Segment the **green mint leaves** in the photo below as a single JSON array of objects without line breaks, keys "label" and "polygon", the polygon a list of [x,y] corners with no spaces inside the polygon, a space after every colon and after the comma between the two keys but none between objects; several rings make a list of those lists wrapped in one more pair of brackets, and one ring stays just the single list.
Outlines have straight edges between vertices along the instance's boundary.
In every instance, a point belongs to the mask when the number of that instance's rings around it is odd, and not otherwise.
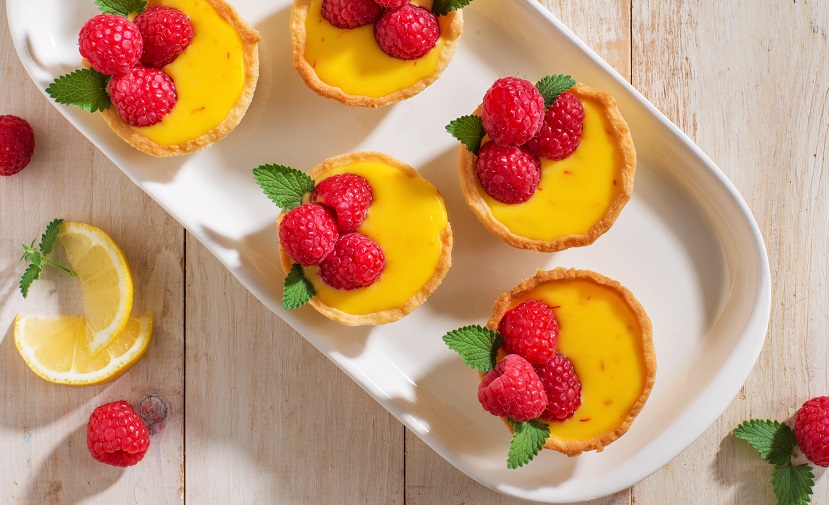
[{"label": "green mint leaves", "polygon": [[475,369],[482,373],[487,373],[495,367],[495,357],[503,342],[503,338],[498,332],[479,325],[470,325],[449,332],[443,336],[443,340],[449,348],[457,352],[465,365]]},{"label": "green mint leaves", "polygon": [[102,111],[111,107],[111,102],[106,88],[110,78],[92,68],[77,70],[59,77],[47,87],[46,92],[58,103],[77,106],[83,110],[90,112]]},{"label": "green mint leaves", "polygon": [[73,271],[46,258],[47,254],[51,253],[58,236],[61,224],[63,223],[63,219],[55,219],[48,224],[46,231],[42,234],[38,248],[34,247],[34,240],[29,244],[22,244],[24,251],[20,261],[28,261],[29,265],[22,276],[19,282],[19,288],[23,297],[27,298],[31,285],[38,279],[45,263],[72,275],[76,275]]},{"label": "green mint leaves", "polygon": [[447,132],[464,144],[471,153],[477,155],[483,138],[486,134],[483,127],[481,116],[467,115],[456,119],[450,122],[445,128]]},{"label": "green mint leaves", "polygon": [[300,264],[293,264],[292,268],[285,278],[282,302],[283,309],[288,310],[299,308],[308,302],[316,293],[312,283],[304,277],[303,271]]},{"label": "green mint leaves", "polygon": [[803,464],[795,466],[790,464],[776,467],[772,476],[772,484],[778,505],[808,505],[811,500],[812,489],[814,485],[814,475],[811,467],[807,464]]},{"label": "green mint leaves", "polygon": [[50,254],[57,240],[61,225],[62,225],[63,221],[62,219],[55,219],[47,225],[47,228],[40,238],[39,248],[41,253],[45,255]]},{"label": "green mint leaves", "polygon": [[550,75],[546,76],[536,83],[536,87],[544,98],[545,110],[549,108],[553,104],[560,94],[574,86],[577,82],[568,75],[557,74],[559,75]]},{"label": "green mint leaves", "polygon": [[140,14],[146,7],[147,2],[143,0],[95,0],[95,3],[103,14],[114,14],[126,17],[132,14]]},{"label": "green mint leaves", "polygon": [[469,4],[473,0],[434,0],[432,7],[432,13],[436,16],[440,16],[447,15],[449,12],[460,9]]},{"label": "green mint leaves", "polygon": [[515,469],[523,466],[531,461],[541,450],[550,434],[549,426],[544,422],[531,421],[520,423],[508,418],[508,421],[512,427],[514,432],[510,445],[508,454],[507,465],[507,469]]},{"label": "green mint leaves", "polygon": [[253,177],[269,199],[282,209],[288,211],[302,204],[303,195],[310,192],[314,189],[315,181],[303,172],[290,167],[274,164],[264,164],[253,169]]}]

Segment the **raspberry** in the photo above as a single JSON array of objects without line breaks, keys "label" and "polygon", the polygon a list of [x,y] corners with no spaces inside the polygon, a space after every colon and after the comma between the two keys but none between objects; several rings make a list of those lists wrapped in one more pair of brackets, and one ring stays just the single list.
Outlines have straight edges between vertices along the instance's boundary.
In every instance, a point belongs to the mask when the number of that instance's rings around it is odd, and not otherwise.
[{"label": "raspberry", "polygon": [[142,64],[149,67],[161,68],[175,60],[190,44],[194,35],[193,28],[188,17],[180,11],[174,8],[163,6],[151,6],[135,18],[135,23],[139,28],[144,44],[143,54],[140,59]]},{"label": "raspberry", "polygon": [[331,216],[322,206],[311,204],[305,204],[288,211],[279,224],[279,237],[280,243],[285,252],[295,261],[304,266],[319,264],[333,251],[338,238],[336,224]]},{"label": "raspberry", "polygon": [[373,199],[372,189],[366,179],[358,175],[346,173],[332,176],[323,180],[317,184],[310,197],[312,203],[317,203],[326,206],[334,215],[340,232],[350,232],[355,230],[365,219]]},{"label": "raspberry", "polygon": [[513,146],[501,146],[493,142],[488,142],[480,148],[476,163],[477,175],[485,191],[496,200],[503,203],[514,204],[526,201],[533,195],[540,181],[540,164],[537,158],[520,148]]},{"label": "raspberry", "polygon": [[113,75],[126,72],[136,64],[141,56],[143,47],[143,40],[137,25],[121,16],[109,14],[99,14],[88,20],[81,29],[78,40],[80,53],[95,70],[107,75]]},{"label": "raspberry", "polygon": [[0,176],[10,176],[16,174],[26,167],[30,161],[34,150],[34,133],[27,120],[11,115],[0,115]]},{"label": "raspberry", "polygon": [[320,265],[320,275],[325,283],[336,289],[351,290],[369,286],[379,279],[385,267],[385,257],[381,248],[374,240],[357,232],[341,235],[337,242],[332,253],[325,258]]},{"label": "raspberry", "polygon": [[112,102],[120,116],[130,125],[140,127],[153,125],[161,121],[164,116],[171,111],[177,100],[177,94],[175,85],[172,79],[163,71],[159,69],[143,67],[139,65],[125,73],[112,77],[107,88]]},{"label": "raspberry", "polygon": [[322,13],[323,17],[336,27],[346,29],[359,27],[373,23],[381,16],[383,9],[376,3],[372,0],[323,0],[322,9]]},{"label": "raspberry", "polygon": [[96,460],[110,465],[124,467],[134,465],[143,459],[150,445],[149,435],[143,421],[128,403],[124,401],[117,401],[97,407],[90,416],[87,429],[87,446],[92,456]]},{"label": "raspberry", "polygon": [[534,365],[546,364],[555,356],[559,330],[559,324],[554,312],[548,305],[539,301],[529,300],[519,304],[506,312],[499,323],[498,331],[504,338],[504,350],[510,354],[518,354]]},{"label": "raspberry", "polygon": [[579,145],[584,125],[584,112],[583,103],[574,95],[566,92],[561,94],[546,112],[543,123],[537,134],[527,142],[526,146],[528,150],[537,156],[555,160],[561,160],[570,156]]},{"label": "raspberry", "polygon": [[542,125],[544,114],[544,100],[541,94],[530,81],[511,77],[505,77],[497,80],[484,96],[482,104],[482,115],[483,127],[495,143],[503,146],[512,145],[518,146],[524,144],[534,136]]},{"label": "raspberry", "polygon": [[382,50],[388,55],[399,59],[410,60],[422,57],[435,47],[440,34],[440,30],[436,16],[424,8],[410,4],[406,4],[401,7],[386,11],[375,25],[375,39]]},{"label": "raspberry", "polygon": [[547,407],[540,417],[550,421],[562,421],[571,418],[582,402],[581,392],[582,387],[573,365],[568,358],[560,354],[556,353],[548,364],[534,366],[536,371],[543,384],[548,400]]},{"label": "raspberry", "polygon": [[484,376],[478,388],[478,398],[485,411],[500,417],[508,417],[519,422],[524,422],[538,417],[545,410],[547,399],[543,384],[530,363],[518,355],[510,354],[497,363],[495,368]]},{"label": "raspberry", "polygon": [[822,396],[813,398],[804,403],[797,414],[794,429],[797,442],[801,450],[808,460],[821,467],[829,467],[829,396]]},{"label": "raspberry", "polygon": [[407,4],[409,0],[373,0],[382,7],[386,9],[393,9],[401,7]]}]

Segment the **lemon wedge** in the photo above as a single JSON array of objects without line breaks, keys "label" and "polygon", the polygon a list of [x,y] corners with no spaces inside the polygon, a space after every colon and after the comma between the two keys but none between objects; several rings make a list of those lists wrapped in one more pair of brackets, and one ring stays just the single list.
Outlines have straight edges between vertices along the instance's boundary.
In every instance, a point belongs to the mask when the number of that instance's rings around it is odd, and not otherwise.
[{"label": "lemon wedge", "polygon": [[[83,292],[86,333],[89,339],[88,348],[93,355],[110,344],[124,329],[131,314],[133,302],[133,281],[125,255],[113,240],[102,230],[84,223],[64,222],[61,227],[58,237],[65,250],[67,258],[78,278]],[[65,359],[72,359],[71,355]]]},{"label": "lemon wedge", "polygon": [[59,384],[88,385],[103,383],[119,377],[142,357],[148,348],[153,332],[153,314],[149,313],[142,316],[129,318],[125,327],[110,343],[98,352],[92,352],[89,346],[88,323],[84,316],[42,316],[19,314],[16,319],[14,333],[16,345],[25,362],[36,374],[48,381]]}]

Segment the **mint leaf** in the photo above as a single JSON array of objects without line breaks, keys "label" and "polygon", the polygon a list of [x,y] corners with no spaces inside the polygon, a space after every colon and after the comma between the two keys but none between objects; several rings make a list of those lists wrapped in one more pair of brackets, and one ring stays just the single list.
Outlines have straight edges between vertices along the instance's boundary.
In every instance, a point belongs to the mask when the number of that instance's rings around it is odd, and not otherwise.
[{"label": "mint leaf", "polygon": [[46,92],[58,103],[77,106],[83,110],[90,112],[107,110],[112,105],[106,88],[110,78],[92,68],[77,70],[59,77],[47,87]]},{"label": "mint leaf", "polygon": [[312,283],[304,277],[303,271],[300,264],[294,264],[285,279],[282,301],[283,309],[288,310],[299,308],[308,302],[316,293]]},{"label": "mint leaf", "polygon": [[29,265],[19,281],[19,286],[22,296],[26,298],[32,283],[38,279],[41,272],[41,267],[33,263]]},{"label": "mint leaf", "polygon": [[288,211],[302,204],[303,195],[314,190],[315,182],[305,173],[290,167],[273,164],[265,164],[253,169],[254,179],[268,197],[272,201],[282,209]]},{"label": "mint leaf", "polygon": [[143,0],[95,0],[95,3],[103,14],[114,14],[126,17],[132,14],[140,14],[146,7],[147,2]]},{"label": "mint leaf", "polygon": [[61,219],[55,219],[49,223],[46,230],[42,235],[40,241],[39,248],[42,254],[46,255],[50,253],[57,239],[63,220]]},{"label": "mint leaf", "polygon": [[464,144],[469,151],[477,155],[483,138],[486,133],[484,130],[481,117],[473,115],[467,115],[456,119],[450,122],[445,128],[450,134]]},{"label": "mint leaf", "polygon": [[463,8],[473,0],[434,0],[431,12],[436,16],[442,16],[447,14],[452,11]]},{"label": "mint leaf", "polygon": [[795,466],[789,465],[777,466],[772,475],[772,484],[776,498],[777,505],[809,505],[814,483],[814,476],[811,468],[807,463]]},{"label": "mint leaf", "polygon": [[536,87],[543,96],[546,110],[553,104],[560,94],[574,86],[577,82],[568,75],[560,75],[550,75],[546,76],[536,83]]},{"label": "mint leaf", "polygon": [[531,421],[520,423],[512,419],[507,419],[513,429],[514,433],[510,445],[508,454],[507,465],[507,469],[515,469],[529,463],[539,452],[543,447],[550,434],[549,426],[545,423],[533,420]]},{"label": "mint leaf", "polygon": [[494,368],[496,355],[503,342],[503,338],[498,332],[479,325],[470,325],[449,332],[443,336],[443,340],[449,348],[457,352],[460,356],[464,364],[485,374]]},{"label": "mint leaf", "polygon": [[784,465],[789,464],[796,442],[794,431],[787,425],[776,421],[755,419],[744,422],[732,431],[735,437],[745,440],[757,450],[765,461],[775,465]]}]

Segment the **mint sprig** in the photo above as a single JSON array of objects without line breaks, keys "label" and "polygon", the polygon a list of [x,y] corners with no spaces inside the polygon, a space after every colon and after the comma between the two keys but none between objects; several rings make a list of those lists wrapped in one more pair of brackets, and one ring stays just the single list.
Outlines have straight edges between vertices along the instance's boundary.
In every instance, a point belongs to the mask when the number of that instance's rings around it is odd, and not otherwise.
[{"label": "mint sprig", "polygon": [[485,374],[495,367],[495,358],[498,350],[503,343],[503,338],[498,332],[479,325],[470,325],[449,332],[443,336],[443,340],[449,348],[457,352],[460,356],[464,364]]},{"label": "mint sprig", "polygon": [[290,167],[274,164],[264,164],[253,169],[254,179],[269,199],[286,212],[302,204],[302,197],[313,190],[315,186],[314,180],[303,172]]},{"label": "mint sprig", "polygon": [[77,70],[59,77],[47,87],[46,92],[58,103],[77,106],[83,110],[90,112],[102,111],[110,108],[112,104],[106,89],[110,76],[105,75],[92,68]]},{"label": "mint sprig", "polygon": [[434,0],[431,12],[436,16],[440,16],[447,15],[449,12],[460,9],[469,4],[473,0]]},{"label": "mint sprig", "polygon": [[147,2],[143,0],[95,0],[95,3],[103,14],[114,14],[126,17],[132,14],[140,14],[146,7]]},{"label": "mint sprig", "polygon": [[298,308],[306,304],[316,294],[314,286],[309,280],[305,278],[300,264],[293,264],[291,270],[286,276],[284,283],[282,302],[283,309],[290,310]]},{"label": "mint sprig", "polygon": [[771,482],[776,498],[777,505],[809,505],[812,493],[812,489],[814,485],[814,475],[811,466],[804,464],[794,466],[790,464],[786,465],[777,466],[773,472]]},{"label": "mint sprig", "polygon": [[549,108],[556,100],[560,94],[574,86],[577,82],[568,75],[557,74],[559,75],[549,75],[544,77],[536,83],[536,87],[544,98],[545,110]]},{"label": "mint sprig", "polygon": [[22,276],[19,282],[19,288],[23,297],[27,298],[31,285],[38,280],[44,264],[52,266],[72,275],[76,277],[76,273],[70,269],[54,262],[46,257],[52,250],[57,239],[60,227],[63,222],[63,219],[55,219],[47,225],[47,230],[42,234],[38,248],[34,247],[35,239],[30,244],[22,243],[24,251],[20,261],[28,261],[29,265]]},{"label": "mint sprig", "polygon": [[507,419],[513,429],[513,435],[510,444],[507,461],[507,469],[515,469],[521,467],[530,462],[541,450],[550,434],[549,426],[546,423],[532,420],[527,422],[518,422],[512,419]]},{"label": "mint sprig", "polygon": [[464,144],[471,153],[477,155],[483,138],[487,134],[484,130],[481,117],[474,115],[463,116],[451,121],[445,128],[447,132]]}]

